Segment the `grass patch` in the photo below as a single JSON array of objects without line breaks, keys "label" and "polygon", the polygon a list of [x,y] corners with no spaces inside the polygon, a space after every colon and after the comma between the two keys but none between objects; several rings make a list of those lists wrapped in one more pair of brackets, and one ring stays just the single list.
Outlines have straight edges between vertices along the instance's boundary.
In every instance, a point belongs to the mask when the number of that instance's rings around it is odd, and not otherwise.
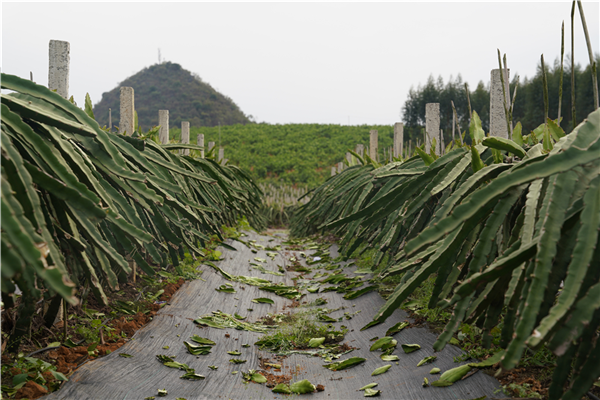
[{"label": "grass patch", "polygon": [[311,339],[320,338],[325,338],[322,345],[328,348],[333,348],[340,347],[339,344],[344,338],[347,330],[344,326],[339,330],[335,329],[333,325],[320,323],[317,319],[319,315],[329,310],[317,308],[313,309],[301,310],[294,313],[276,314],[265,317],[265,324],[272,324],[277,325],[276,332],[263,336],[259,341],[255,343],[262,350],[267,350],[278,353],[285,353],[294,350],[302,350],[310,348],[309,343]]}]

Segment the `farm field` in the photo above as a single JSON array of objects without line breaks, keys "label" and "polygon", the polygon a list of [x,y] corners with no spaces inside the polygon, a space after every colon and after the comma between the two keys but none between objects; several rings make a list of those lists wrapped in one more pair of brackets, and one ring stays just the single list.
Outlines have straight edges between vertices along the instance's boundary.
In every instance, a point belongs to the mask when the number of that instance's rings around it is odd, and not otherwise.
[{"label": "farm field", "polygon": [[[1,353],[1,399],[37,399],[172,398],[178,400],[225,398],[320,398],[501,399],[593,400],[600,396],[600,103],[597,65],[580,1],[572,4],[571,26],[579,9],[591,63],[584,72],[564,68],[564,25],[560,63],[549,69],[541,55],[539,75],[523,90],[530,98],[540,88],[543,119],[531,108],[516,106],[518,81],[509,81],[507,58],[498,51],[487,94],[471,101],[467,84],[461,99],[452,85],[412,89],[408,108],[421,110],[404,125],[254,124],[231,100],[172,62],[163,63],[144,72],[176,71],[206,93],[194,98],[197,124],[203,124],[211,107],[219,108],[209,126],[190,126],[184,112],[172,115],[181,127],[169,129],[169,111],[143,102],[144,123],[138,117],[133,86],[115,88],[100,109],[105,111],[119,101],[118,129],[98,123],[89,93],[80,108],[69,94],[69,42],[50,40],[48,87],[11,74],[1,73]],[[225,115],[242,124],[219,126],[218,119]],[[570,74],[571,103],[561,101]],[[147,129],[148,121],[158,114],[160,124]],[[204,95],[214,98],[212,107],[200,102]],[[558,102],[548,88],[559,87]]]}]

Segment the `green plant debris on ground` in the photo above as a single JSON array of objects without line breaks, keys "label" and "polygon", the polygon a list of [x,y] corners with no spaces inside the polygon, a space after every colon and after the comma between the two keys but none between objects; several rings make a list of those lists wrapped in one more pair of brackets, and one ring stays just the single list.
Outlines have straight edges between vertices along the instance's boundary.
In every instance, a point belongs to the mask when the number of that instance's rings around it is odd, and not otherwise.
[{"label": "green plant debris on ground", "polygon": [[213,346],[217,344],[213,341],[209,339],[201,337],[197,335],[194,335],[190,337],[191,340],[199,344],[204,345],[206,345]]},{"label": "green plant debris on ground", "polygon": [[430,356],[422,359],[417,365],[417,367],[421,366],[428,363],[435,361],[437,358],[437,356]]},{"label": "green plant debris on ground", "polygon": [[387,364],[374,370],[371,375],[372,376],[376,376],[382,374],[386,372],[391,368],[391,364]]},{"label": "green plant debris on ground", "polygon": [[394,338],[390,336],[386,336],[377,340],[370,348],[370,351],[374,351],[382,348],[387,345],[395,342],[397,345],[397,341]]},{"label": "green plant debris on ground", "polygon": [[353,367],[362,363],[366,361],[366,359],[359,357],[353,357],[342,361],[324,365],[324,367],[333,371],[336,371],[345,369]]},{"label": "green plant debris on ground", "polygon": [[291,384],[290,387],[291,392],[297,394],[303,394],[312,393],[317,390],[316,389],[315,385],[314,385],[310,382],[305,379]]},{"label": "green plant debris on ground", "polygon": [[250,300],[254,303],[275,304],[273,303],[275,302],[271,299],[267,298],[256,298],[252,300]]},{"label": "green plant debris on ground", "polygon": [[[335,330],[332,325],[328,325],[320,323],[317,316],[326,311],[318,308],[308,308],[292,313],[270,315],[266,317],[270,322],[277,325],[276,331],[264,336],[254,344],[262,350],[267,350],[282,355],[288,355],[292,352],[303,354],[316,354],[328,356],[338,354],[341,352],[336,350],[347,332],[347,329]],[[318,346],[324,346],[324,348],[319,350],[304,350],[310,348],[310,342],[316,338],[322,338],[325,340]]]},{"label": "green plant debris on ground", "polygon": [[373,397],[378,396],[381,394],[381,390],[369,389],[365,389],[364,397]]},{"label": "green plant debris on ground", "polygon": [[390,328],[386,331],[386,336],[392,336],[400,331],[410,325],[410,323],[406,321],[403,321],[399,322]]},{"label": "green plant debris on ground", "polygon": [[194,320],[194,322],[200,325],[221,329],[233,328],[239,330],[246,330],[256,332],[265,333],[276,328],[273,326],[269,326],[258,323],[250,323],[237,320],[236,318],[226,313],[219,311],[213,311],[211,315],[205,315]]},{"label": "green plant debris on ground", "polygon": [[370,389],[378,385],[378,383],[372,383],[368,384],[364,386],[357,390],[361,391],[366,389]]},{"label": "green plant debris on ground", "polygon": [[421,347],[420,345],[416,344],[402,344],[401,346],[405,353],[411,353],[420,349]]},{"label": "green plant debris on ground", "polygon": [[218,288],[214,289],[219,292],[230,293],[236,293],[236,290],[230,285],[225,284],[220,286]]},{"label": "green plant debris on ground", "polygon": [[190,354],[195,355],[206,355],[210,353],[212,348],[210,345],[197,345],[189,343],[185,341],[184,340],[184,344]]}]

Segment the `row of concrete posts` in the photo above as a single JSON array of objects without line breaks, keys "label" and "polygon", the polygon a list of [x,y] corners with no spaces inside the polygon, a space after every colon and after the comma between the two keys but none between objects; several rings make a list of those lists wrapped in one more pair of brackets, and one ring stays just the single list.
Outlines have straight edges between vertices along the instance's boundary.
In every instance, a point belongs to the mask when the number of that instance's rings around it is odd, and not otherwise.
[{"label": "row of concrete posts", "polygon": [[[492,69],[491,74],[490,97],[490,135],[505,138],[510,138],[505,109],[510,109],[509,82],[509,70],[504,70],[504,90],[502,89],[501,69]],[[425,152],[429,153],[435,138],[435,155],[441,156],[445,147],[443,132],[440,128],[440,103],[427,103],[425,109]],[[391,161],[400,155],[404,157],[412,155],[412,144],[410,140],[406,155],[403,151],[403,123],[395,123],[394,128],[394,139],[392,148],[384,150],[384,155],[383,159]],[[369,146],[367,152],[372,160],[379,161],[378,137],[378,131],[370,130]],[[331,176],[341,172],[345,166],[344,162],[340,162],[335,166],[331,166]],[[346,153],[347,165],[354,165],[355,163],[350,153]],[[357,149],[364,149],[364,145],[358,144],[355,152],[362,156]],[[457,121],[453,120],[453,126]],[[454,127],[453,129],[453,141],[454,139]]]},{"label": "row of concrete posts", "polygon": [[[51,90],[55,90],[61,96],[68,99],[69,87],[70,43],[65,41],[51,40],[49,44],[49,65],[48,86]],[[120,87],[120,112],[119,133],[132,135],[136,128],[134,125],[135,117],[135,112],[134,89],[131,87]],[[160,125],[159,136],[160,143],[165,144],[169,143],[169,110],[159,110],[159,120],[158,124]],[[190,123],[187,121],[182,121],[181,126],[181,144],[190,144]],[[204,134],[197,135],[197,146],[202,147],[200,152],[203,159],[205,155],[204,146]],[[225,162],[224,157],[224,149],[220,148],[218,154],[218,162]],[[208,147],[209,153],[215,145],[215,142],[209,142]],[[182,149],[179,154],[189,155],[189,149]],[[109,122],[109,127],[113,124]]]}]

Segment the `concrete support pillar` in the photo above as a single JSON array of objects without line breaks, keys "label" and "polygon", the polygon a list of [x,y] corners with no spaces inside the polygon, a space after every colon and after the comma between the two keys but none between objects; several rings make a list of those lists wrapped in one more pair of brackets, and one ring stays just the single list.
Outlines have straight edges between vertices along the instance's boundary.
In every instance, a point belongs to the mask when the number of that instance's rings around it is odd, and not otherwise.
[{"label": "concrete support pillar", "polygon": [[337,173],[341,173],[343,170],[343,166],[344,168],[343,162],[339,162],[337,165]]},{"label": "concrete support pillar", "polygon": [[208,142],[208,151],[210,152],[215,146],[215,142],[210,141],[212,142]]},{"label": "concrete support pillar", "polygon": [[337,167],[333,166],[331,168],[331,176],[337,175],[336,174],[336,168]]},{"label": "concrete support pillar", "polygon": [[[502,88],[501,73],[501,69],[493,69],[491,72],[490,97],[490,136],[502,137],[508,139],[509,135],[504,104],[504,96]],[[510,70],[504,72],[504,83],[507,105],[506,103],[507,108],[510,108],[509,82]]]},{"label": "concrete support pillar", "polygon": [[364,153],[365,147],[363,144],[357,144],[355,150],[355,151],[359,156],[364,157]]},{"label": "concrete support pillar", "polygon": [[119,133],[124,134],[131,136],[135,130],[134,121],[135,123],[134,89],[131,87],[120,87],[120,110]]},{"label": "concrete support pillar", "polygon": [[435,154],[439,156],[441,153],[441,145],[439,136],[440,128],[440,103],[426,103],[426,137],[425,152],[428,153],[430,152],[432,142],[435,137],[436,143]]},{"label": "concrete support pillar", "polygon": [[160,127],[159,132],[159,139],[161,144],[168,144],[169,142],[169,111],[167,110],[159,110],[159,123]]},{"label": "concrete support pillar", "polygon": [[346,152],[346,159],[347,161],[349,166],[351,166],[355,163],[353,163],[353,158],[351,153],[350,152]]},{"label": "concrete support pillar", "polygon": [[49,64],[48,87],[51,90],[55,90],[61,96],[67,100],[69,96],[69,75],[70,53],[70,43],[65,41],[50,40],[49,45]]},{"label": "concrete support pillar", "polygon": [[394,132],[393,153],[393,157],[396,158],[402,155],[403,149],[403,127],[404,129],[403,123],[395,123],[394,128]]},{"label": "concrete support pillar", "polygon": [[[189,144],[190,142],[190,123],[187,121],[182,121],[181,130],[181,143],[184,144]],[[179,152],[184,155],[189,156],[190,150],[188,149],[183,149]]]},{"label": "concrete support pillar", "polygon": [[369,155],[372,160],[377,161],[378,161],[378,131],[376,130],[371,130],[370,133],[370,153]]},{"label": "concrete support pillar", "polygon": [[221,148],[219,148],[218,153],[218,162],[221,162],[224,158],[224,150],[221,146]]},{"label": "concrete support pillar", "polygon": [[202,147],[204,148],[200,150],[201,154],[201,158],[204,158],[205,156],[204,143],[204,134],[199,134],[197,137],[197,145]]}]

